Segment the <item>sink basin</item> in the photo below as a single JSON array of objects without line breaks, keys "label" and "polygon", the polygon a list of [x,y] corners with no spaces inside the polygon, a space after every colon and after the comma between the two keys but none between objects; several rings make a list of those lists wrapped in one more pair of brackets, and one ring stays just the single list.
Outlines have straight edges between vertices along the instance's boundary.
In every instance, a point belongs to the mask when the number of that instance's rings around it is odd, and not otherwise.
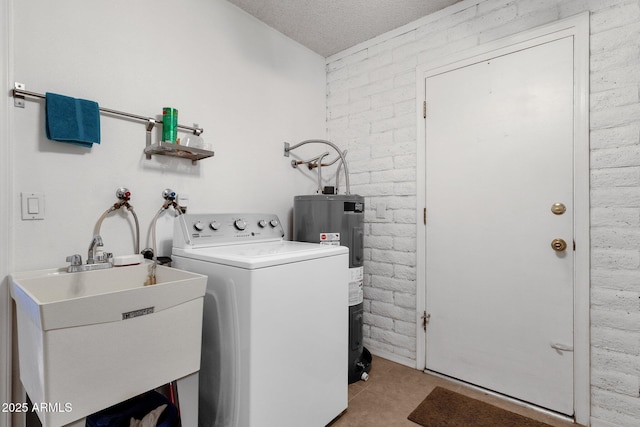
[{"label": "sink basin", "polygon": [[74,273],[54,269],[10,274],[12,296],[16,304],[20,378],[33,403],[47,403],[47,410],[37,413],[44,427],[65,425],[109,406],[198,371],[200,366],[200,354],[203,298],[206,287],[206,276],[161,266],[156,269],[157,285],[144,286],[150,263],[138,265]]}]

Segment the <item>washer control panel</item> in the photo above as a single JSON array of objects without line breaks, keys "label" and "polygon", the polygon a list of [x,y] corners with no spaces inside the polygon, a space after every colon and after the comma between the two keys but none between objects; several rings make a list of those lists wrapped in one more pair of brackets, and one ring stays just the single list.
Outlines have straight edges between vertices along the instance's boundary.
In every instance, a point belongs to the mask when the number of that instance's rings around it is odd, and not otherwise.
[{"label": "washer control panel", "polygon": [[276,214],[244,214],[186,214],[177,216],[174,221],[173,246],[178,248],[214,246],[227,244],[282,240],[284,231]]}]

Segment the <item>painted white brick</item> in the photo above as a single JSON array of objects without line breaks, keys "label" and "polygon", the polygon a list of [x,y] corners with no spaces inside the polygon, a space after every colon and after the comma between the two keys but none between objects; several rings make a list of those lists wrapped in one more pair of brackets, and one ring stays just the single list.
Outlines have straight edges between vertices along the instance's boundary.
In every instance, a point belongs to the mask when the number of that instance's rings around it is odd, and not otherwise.
[{"label": "painted white brick", "polygon": [[557,9],[559,1],[557,0],[518,0],[515,4],[517,7],[517,12],[519,16],[528,15],[532,13],[541,11],[542,10]]},{"label": "painted white brick", "polygon": [[364,312],[363,315],[364,321],[367,325],[386,330],[394,330],[394,321],[386,317],[379,316],[368,312]]},{"label": "painted white brick", "polygon": [[362,138],[366,138],[369,134],[370,128],[368,124],[364,124],[359,126],[351,125],[348,127],[343,129],[341,128],[329,128],[327,129],[329,137],[328,139],[335,141],[347,141],[354,140]]},{"label": "painted white brick", "polygon": [[502,7],[494,9],[473,18],[458,26],[464,28],[464,32],[468,34],[476,34],[497,27],[503,27],[516,18],[518,14],[518,7],[515,5],[520,2],[515,2],[510,4],[506,4]]},{"label": "painted white brick", "polygon": [[352,53],[348,56],[343,57],[337,60],[333,61],[327,63],[326,68],[328,73],[333,72],[343,67],[345,67],[351,64],[362,60],[368,57],[368,49],[363,49],[357,52]]},{"label": "painted white brick", "polygon": [[415,264],[415,254],[413,253],[403,252],[391,250],[384,250],[372,249],[372,261],[389,262],[396,264],[412,266],[416,265]]},{"label": "painted white brick", "polygon": [[[366,184],[370,183],[370,175],[368,172],[360,173],[356,173],[352,174],[350,171],[350,185],[359,185]],[[340,181],[344,184],[344,180]]]},{"label": "painted white brick", "polygon": [[[400,334],[409,337],[413,337],[415,340],[416,334],[416,326],[415,322],[411,323],[412,322],[407,322],[396,320],[394,323],[394,331]],[[415,303],[414,306],[415,308]]]},{"label": "painted white brick", "polygon": [[[622,88],[617,88],[593,94],[590,99],[590,107],[591,111],[604,110],[614,107],[637,103],[639,102],[639,95],[638,90],[633,90],[627,87]],[[640,47],[636,47],[636,50],[640,50]]]},{"label": "painted white brick", "polygon": [[378,288],[410,294],[415,294],[415,281],[408,279],[397,278],[378,276],[371,276],[371,285]]},{"label": "painted white brick", "polygon": [[390,90],[394,89],[394,78],[385,78],[387,79],[378,80],[369,84],[352,89],[349,92],[350,97],[352,100],[356,100],[369,97],[373,94],[384,92]]},{"label": "painted white brick", "polygon": [[394,238],[391,236],[374,236],[368,235],[370,236],[365,236],[364,241],[365,246],[373,247],[380,250],[393,249],[394,247]]},{"label": "painted white brick", "polygon": [[414,71],[417,63],[417,57],[411,57],[401,61],[395,61],[391,64],[387,66],[374,70],[370,71],[369,76],[371,82],[375,82],[379,80],[385,80],[391,78],[392,80],[396,76],[404,73]]},{"label": "painted white brick", "polygon": [[[640,115],[640,104],[636,103],[613,107],[603,110],[596,110],[591,112],[590,117],[592,128],[604,128],[624,125],[637,122]],[[620,75],[612,77],[614,84],[624,86],[629,90],[637,91],[640,80],[640,63],[639,65],[623,69]],[[626,79],[633,80],[632,84],[624,80]],[[634,86],[631,88],[626,87],[630,84]]]},{"label": "painted white brick", "polygon": [[[591,427],[637,427],[637,419],[621,414],[618,412],[613,410],[609,410],[599,407],[595,407],[592,413],[590,424]],[[604,420],[612,420],[610,422]]]},{"label": "painted white brick", "polygon": [[638,291],[631,291],[616,289],[597,288],[592,290],[591,297],[591,301],[592,307],[597,307],[606,310],[623,310],[629,313],[640,313],[640,285]]},{"label": "painted white brick", "polygon": [[435,47],[430,47],[426,49],[418,55],[417,60],[418,64],[426,64],[450,55],[454,52],[457,52],[477,46],[479,42],[479,36],[474,34],[463,38],[458,39],[452,42],[445,43],[444,45]]},{"label": "painted white brick", "polygon": [[371,173],[371,178],[372,182],[399,182],[415,180],[415,170],[407,168],[405,169],[392,169],[381,171],[375,171]]},{"label": "painted white brick", "polygon": [[391,331],[388,331],[373,327],[371,329],[371,338],[379,341],[385,343],[390,344],[397,348],[403,348],[408,349],[415,350],[416,343],[414,338]]},{"label": "painted white brick", "polygon": [[[381,132],[373,133],[362,139],[363,143],[364,141],[370,149],[371,155],[372,158],[379,157],[387,157],[386,153],[388,152],[389,147],[393,147],[393,132],[389,131],[385,132]],[[382,153],[380,152],[382,149]]]},{"label": "painted white brick", "polygon": [[620,3],[610,8],[593,12],[590,17],[590,25],[594,32],[602,31],[610,29],[617,28],[626,24],[637,24],[640,20],[640,5],[636,2],[629,2],[627,3]]},{"label": "painted white brick", "polygon": [[[415,253],[417,244],[415,237],[393,237],[393,249],[399,251],[403,251]],[[415,221],[415,212],[414,214],[414,223]]]},{"label": "painted white brick", "polygon": [[389,208],[394,209],[398,209],[415,208],[416,204],[416,197],[396,196],[395,195],[390,197],[386,197],[385,199]]},{"label": "painted white brick", "polygon": [[640,253],[638,249],[622,250],[618,250],[594,248],[591,254],[591,263],[594,268],[603,267],[603,268],[620,269],[637,269],[640,265]]},{"label": "painted white brick", "polygon": [[395,48],[404,44],[410,43],[414,41],[416,36],[416,30],[412,30],[407,32],[388,39],[376,45],[372,46],[368,48],[368,52],[370,56],[378,55],[387,52],[391,52]]},{"label": "painted white brick", "polygon": [[593,248],[615,248],[615,250],[622,250],[626,249],[630,250],[637,249],[640,245],[640,230],[621,228],[596,228],[592,230]]},{"label": "painted white brick", "polygon": [[403,225],[377,224],[372,224],[371,229],[371,234],[374,235],[401,236],[405,237],[408,236],[415,236],[416,229],[415,225],[401,224]]},{"label": "painted white brick", "polygon": [[372,184],[352,185],[352,190],[351,188],[353,194],[359,194],[364,196],[383,195],[390,195],[394,194],[394,187],[392,183],[379,183],[377,184]]},{"label": "painted white brick", "polygon": [[592,34],[590,38],[590,51],[591,55],[596,56],[607,51],[611,51],[628,46],[637,46],[638,42],[637,38],[640,31],[640,23],[637,22],[608,29],[604,31],[600,31],[596,28],[592,27]]},{"label": "painted white brick", "polygon": [[368,299],[388,303],[394,303],[394,296],[392,291],[386,290],[380,288],[368,287],[370,286],[364,288],[364,298]]},{"label": "painted white brick", "polygon": [[410,57],[414,57],[424,48],[420,40],[417,40],[410,43],[407,43],[397,47],[392,50],[393,60],[399,62],[404,60]]},{"label": "painted white brick", "polygon": [[[416,183],[414,182],[401,182],[399,183],[395,183],[393,190],[394,194],[399,195],[415,195],[416,193]],[[415,233],[415,228],[414,231]]]},{"label": "painted white brick", "polygon": [[590,132],[590,143],[592,149],[613,148],[636,144],[640,144],[640,123],[634,122],[623,126],[619,126],[612,128],[597,129]]},{"label": "painted white brick", "polygon": [[365,74],[372,70],[392,63],[393,59],[393,55],[389,52],[380,52],[371,56],[371,52],[368,52],[368,57],[360,61],[352,63],[348,67],[350,76],[353,77]]},{"label": "painted white brick", "polygon": [[[561,11],[561,17],[564,18],[573,16],[586,10],[593,12],[619,5],[623,2],[620,0],[559,0],[559,7]],[[625,0],[624,2],[629,2]]]},{"label": "painted white brick", "polygon": [[371,313],[376,314],[396,320],[401,320],[409,322],[415,318],[415,309],[409,309],[401,307],[397,307],[393,304],[376,301],[371,301]]},{"label": "painted white brick", "polygon": [[617,289],[635,291],[638,287],[638,283],[640,283],[640,271],[628,270],[613,270],[601,268],[593,268],[591,272],[591,278],[592,288],[603,287],[601,288]]},{"label": "painted white brick", "polygon": [[[394,292],[394,301],[397,306],[411,309],[415,310],[416,304],[416,298],[415,294],[409,294],[398,292]],[[415,326],[415,322],[411,324]]]},{"label": "painted white brick", "polygon": [[372,284],[374,287],[376,283],[380,283],[379,280],[383,280],[386,278],[391,278],[394,274],[394,268],[393,264],[388,263],[376,262],[369,262],[365,261],[365,269],[370,275]]},{"label": "painted white brick", "polygon": [[378,157],[380,158],[366,159],[363,160],[359,159],[355,160],[351,159],[348,164],[349,168],[349,172],[357,173],[364,172],[373,172],[385,170],[391,170],[393,167],[393,158]]},{"label": "painted white brick", "polygon": [[605,226],[614,227],[640,227],[640,208],[602,208],[594,207],[591,211],[591,223],[592,227],[601,227]]},{"label": "painted white brick", "polygon": [[372,95],[371,100],[371,104],[372,108],[377,108],[395,104],[399,102],[415,99],[415,87],[408,86],[404,86],[380,93]]},{"label": "painted white brick", "polygon": [[624,330],[615,329],[602,326],[592,326],[591,333],[592,345],[604,350],[633,355],[640,355],[640,334]]},{"label": "painted white brick", "polygon": [[591,176],[591,184],[592,188],[603,187],[621,187],[640,186],[640,167],[623,167],[625,168],[607,169],[601,169],[592,171]]},{"label": "painted white brick", "polygon": [[[355,112],[349,115],[349,120],[351,124],[365,126],[371,129],[371,123],[383,120],[390,119],[394,116],[394,110],[393,106],[388,106],[386,107],[381,107],[374,110],[367,109],[360,112]],[[366,100],[368,104],[371,100],[367,98]]]},{"label": "painted white brick", "polygon": [[392,354],[396,352],[396,347],[390,344],[380,342],[372,339],[368,336],[364,338],[363,343],[365,347],[370,348],[374,348],[384,352]]},{"label": "painted white brick", "polygon": [[637,43],[632,43],[614,49],[602,51],[592,55],[590,64],[591,72],[593,73],[606,71],[608,69],[624,66],[631,63],[637,63],[640,55],[638,51],[639,48]]},{"label": "painted white brick", "polygon": [[631,146],[625,146],[608,149],[604,149],[592,151],[591,156],[591,160],[592,168],[597,169],[602,168],[631,167],[640,165],[640,146],[636,145]]},{"label": "painted white brick", "polygon": [[615,328],[636,333],[640,333],[640,315],[637,306],[633,312],[618,310],[611,310],[591,309],[591,318],[593,323],[604,327]]},{"label": "painted white brick", "polygon": [[412,126],[408,126],[401,129],[393,129],[393,140],[395,145],[404,144],[409,148],[405,151],[403,151],[404,154],[417,152],[416,137],[416,126],[414,125]]},{"label": "painted white brick", "polygon": [[416,224],[416,212],[414,208],[410,210],[394,210],[393,215],[394,222],[399,224],[401,223],[412,224]]},{"label": "painted white brick", "polygon": [[636,396],[632,397],[617,393],[613,393],[605,390],[602,390],[595,388],[592,393],[593,405],[596,407],[602,406],[603,407],[610,408],[625,416],[634,417],[636,425],[640,417],[640,399]]},{"label": "painted white brick", "polygon": [[[446,30],[471,20],[475,17],[478,12],[478,7],[482,7],[482,2],[479,6],[473,5],[463,10],[457,12],[442,19],[436,21],[428,22],[417,29],[415,37],[418,39],[430,38],[436,35],[447,32]],[[481,14],[486,14],[490,10],[483,10]],[[488,3],[495,3],[493,2],[485,2]]]},{"label": "painted white brick", "polygon": [[552,22],[558,19],[560,15],[559,9],[555,8],[541,10],[525,15],[521,15],[515,20],[508,22],[507,24],[483,31],[478,38],[478,43],[484,43],[521,32],[523,28],[531,28]]},{"label": "painted white brick", "polygon": [[396,265],[393,269],[393,276],[398,279],[403,280],[407,283],[407,281],[413,281],[415,284],[416,277],[416,270],[415,266]]},{"label": "painted white brick", "polygon": [[613,187],[603,188],[596,188],[591,191],[592,202],[594,206],[609,207],[640,207],[640,188],[632,187]]},{"label": "painted white brick", "polygon": [[614,372],[623,373],[631,375],[640,375],[640,356],[610,351],[596,347],[592,348],[592,365],[593,369],[608,370]]},{"label": "painted white brick", "polygon": [[327,84],[328,89],[328,93],[332,93],[336,91],[348,90],[368,84],[370,83],[368,74],[361,74],[359,75],[354,75],[348,78],[344,79],[339,79],[334,81]]},{"label": "painted white brick", "polygon": [[416,168],[417,160],[415,155],[403,155],[394,157],[394,167],[397,169],[409,169],[413,172],[411,176],[414,180],[416,176]]}]

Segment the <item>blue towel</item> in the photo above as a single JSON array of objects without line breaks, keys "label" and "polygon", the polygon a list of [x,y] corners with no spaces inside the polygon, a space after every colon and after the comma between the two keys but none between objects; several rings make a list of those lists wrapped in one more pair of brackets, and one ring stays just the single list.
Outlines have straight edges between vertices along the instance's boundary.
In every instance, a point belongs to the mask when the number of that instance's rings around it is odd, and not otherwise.
[{"label": "blue towel", "polygon": [[92,101],[74,98],[52,93],[46,93],[46,101],[45,105],[46,115],[46,134],[47,138],[54,141],[64,142],[91,148],[93,144],[100,144],[100,115],[98,103]]}]

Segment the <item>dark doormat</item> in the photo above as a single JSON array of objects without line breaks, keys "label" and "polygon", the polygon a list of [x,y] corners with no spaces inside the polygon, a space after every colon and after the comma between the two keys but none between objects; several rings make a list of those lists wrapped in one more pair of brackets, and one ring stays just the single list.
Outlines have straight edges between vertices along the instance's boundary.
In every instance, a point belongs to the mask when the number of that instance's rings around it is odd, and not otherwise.
[{"label": "dark doormat", "polygon": [[407,418],[423,427],[551,427],[549,425],[477,400],[437,386]]}]

